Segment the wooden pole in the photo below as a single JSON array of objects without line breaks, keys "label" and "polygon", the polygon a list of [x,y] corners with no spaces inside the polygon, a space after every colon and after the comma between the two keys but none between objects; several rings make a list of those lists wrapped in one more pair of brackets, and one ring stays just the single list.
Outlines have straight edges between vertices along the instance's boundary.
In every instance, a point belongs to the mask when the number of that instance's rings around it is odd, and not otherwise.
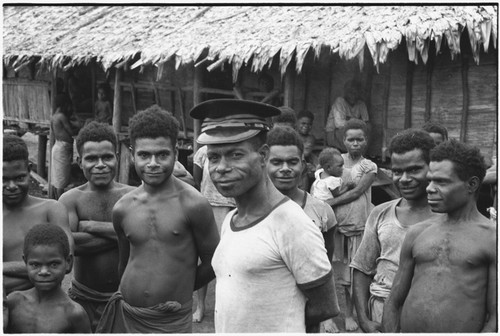
[{"label": "wooden pole", "polygon": [[424,122],[427,122],[431,120],[431,114],[432,92],[432,75],[434,66],[435,48],[433,48],[433,44],[431,43],[429,50],[429,57],[427,62],[426,85],[426,100],[424,116]]},{"label": "wooden pole", "polygon": [[[117,67],[115,70],[114,97],[112,123],[116,136],[120,139],[119,134],[121,130],[122,121],[121,116],[121,103],[122,97],[121,92],[122,92],[120,83],[122,75],[122,69]],[[127,176],[127,181],[123,183],[128,183],[128,167],[123,163],[124,157],[128,155],[128,152],[123,152],[123,145],[120,145],[119,153],[120,160],[119,167],[119,175],[115,176],[115,180],[120,181],[124,181]]]},{"label": "wooden pole", "polygon": [[[194,72],[193,95],[193,106],[195,106],[202,102],[202,98],[201,89],[203,85],[203,69],[199,66],[194,68]],[[200,133],[201,123],[199,119],[193,119],[193,150],[195,154],[199,147],[198,143],[195,141]]]},{"label": "wooden pole", "polygon": [[47,147],[47,143],[48,139],[46,134],[39,134],[38,137],[38,146],[37,161],[38,165],[37,166],[37,174],[45,178],[47,177],[45,164],[46,162]]},{"label": "wooden pole", "polygon": [[120,138],[119,136],[120,142],[119,140],[120,145],[119,152],[120,150],[119,163],[119,168],[118,181],[121,183],[128,184],[129,182],[130,159],[130,155],[128,146],[127,146],[126,142],[122,141],[125,140]]},{"label": "wooden pole", "polygon": [[406,85],[405,106],[404,125],[404,129],[412,128],[411,127],[412,122],[411,119],[412,91],[413,77],[415,65],[413,61],[408,60],[407,63]]},{"label": "wooden pole", "polygon": [[467,123],[469,111],[469,96],[468,79],[469,59],[469,55],[466,54],[462,54],[462,66],[461,70],[462,80],[462,93],[463,99],[461,119],[460,128],[460,141],[464,143],[466,139],[467,127]]},{"label": "wooden pole", "polygon": [[[326,125],[328,118],[330,110],[331,100],[331,91],[333,79],[332,73],[333,73],[334,66],[333,57],[330,57],[329,65],[328,80],[328,87],[326,92],[327,92],[325,104],[325,111],[323,120],[324,124],[322,125]],[[324,132],[323,134],[324,138],[323,145],[327,147],[327,139],[326,130],[327,129],[323,128]]]},{"label": "wooden pole", "polygon": [[96,67],[95,60],[92,60],[90,64],[91,76],[91,85],[92,89],[91,93],[92,101],[91,107],[92,105],[92,114],[94,118],[96,112],[95,110],[96,94],[97,89],[96,76]]},{"label": "wooden pole", "polygon": [[293,68],[292,62],[291,61],[287,68],[285,75],[284,90],[284,106],[287,106],[293,108],[294,96],[295,73],[295,72]]},{"label": "wooden pole", "polygon": [[385,81],[384,82],[383,100],[382,105],[382,120],[383,124],[382,131],[382,151],[381,156],[384,163],[386,159],[387,145],[387,139],[388,117],[389,101],[390,95],[391,73],[391,64],[389,59],[387,70],[388,69]]},{"label": "wooden pole", "polygon": [[[51,182],[52,160],[51,155],[52,147],[55,142],[55,137],[53,133],[52,126],[50,126],[49,135],[49,154],[50,156],[48,168],[48,198],[54,198],[53,188],[52,187]],[[52,70],[51,87],[51,101],[52,113],[54,113],[56,104],[57,86],[57,68]]]}]

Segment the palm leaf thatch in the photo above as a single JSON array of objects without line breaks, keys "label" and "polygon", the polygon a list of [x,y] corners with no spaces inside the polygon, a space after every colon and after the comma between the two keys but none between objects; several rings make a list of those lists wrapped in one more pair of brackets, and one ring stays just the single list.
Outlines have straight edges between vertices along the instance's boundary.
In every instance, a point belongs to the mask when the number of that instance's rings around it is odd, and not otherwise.
[{"label": "palm leaf thatch", "polygon": [[164,62],[174,60],[176,66],[203,61],[214,61],[212,68],[226,61],[231,64],[236,75],[243,65],[250,65],[253,71],[259,71],[272,63],[275,56],[279,55],[279,66],[283,75],[291,61],[295,60],[296,71],[300,73],[307,53],[312,50],[317,57],[324,47],[348,60],[358,57],[362,63],[365,45],[369,49],[374,65],[387,61],[389,51],[396,49],[405,38],[409,60],[418,62],[419,55],[423,62],[427,61],[430,41],[435,40],[438,53],[445,39],[453,57],[460,52],[460,36],[467,28],[475,61],[479,62],[479,49],[487,51],[491,40],[496,49],[497,31],[497,8],[492,6],[317,6],[41,6],[37,7],[5,6],[3,33],[4,62],[16,67],[37,56],[40,62],[51,67],[67,67],[96,60],[105,70],[117,63],[139,58],[135,63],[142,65],[152,64],[161,67]]}]

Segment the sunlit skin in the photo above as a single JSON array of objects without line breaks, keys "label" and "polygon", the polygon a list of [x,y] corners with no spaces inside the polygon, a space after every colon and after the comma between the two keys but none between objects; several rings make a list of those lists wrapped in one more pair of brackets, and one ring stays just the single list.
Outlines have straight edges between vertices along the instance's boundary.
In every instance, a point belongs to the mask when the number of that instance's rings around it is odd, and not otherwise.
[{"label": "sunlit skin", "polygon": [[3,173],[2,177],[3,183],[3,205],[9,208],[19,206],[25,199],[28,194],[30,178],[30,167],[27,161],[23,160],[16,160],[12,161],[3,161]]},{"label": "sunlit skin", "polygon": [[300,181],[301,175],[304,168],[303,162],[299,150],[296,146],[288,146],[274,145],[270,147],[270,155],[268,161],[267,168],[268,174],[275,187],[283,193],[290,190],[297,188]]},{"label": "sunlit skin", "polygon": [[79,158],[79,164],[84,174],[85,178],[89,181],[91,186],[96,188],[107,187],[115,177],[117,162],[117,158],[114,146],[111,142],[107,141],[98,142],[88,141],[83,145],[81,158]]},{"label": "sunlit skin", "polygon": [[402,197],[408,200],[420,199],[424,195],[426,195],[426,188],[428,184],[427,175],[429,167],[423,156],[422,149],[415,149],[401,154],[397,153],[393,153],[391,156],[391,167],[393,174],[393,182],[400,192]]},{"label": "sunlit skin", "polygon": [[485,217],[477,210],[475,193],[480,186],[480,180],[474,176],[465,181],[460,179],[454,169],[454,163],[448,160],[437,162],[431,161],[427,175],[429,182],[427,189],[428,201],[432,211],[445,214],[441,216],[435,216],[410,228],[403,244],[399,269],[396,275],[391,293],[384,308],[383,326],[386,332],[399,331],[408,332],[493,332],[497,330],[496,317],[496,225]]},{"label": "sunlit skin", "polygon": [[172,143],[170,138],[162,137],[153,139],[147,138],[137,139],[134,147],[133,156],[133,160],[137,174],[147,187],[158,187],[165,183],[170,177],[173,171],[176,159],[177,159],[177,149]]},{"label": "sunlit skin", "polygon": [[366,136],[363,130],[359,129],[350,129],[346,131],[344,138],[344,144],[348,152],[348,155],[355,159],[360,157],[364,154],[367,144]]}]

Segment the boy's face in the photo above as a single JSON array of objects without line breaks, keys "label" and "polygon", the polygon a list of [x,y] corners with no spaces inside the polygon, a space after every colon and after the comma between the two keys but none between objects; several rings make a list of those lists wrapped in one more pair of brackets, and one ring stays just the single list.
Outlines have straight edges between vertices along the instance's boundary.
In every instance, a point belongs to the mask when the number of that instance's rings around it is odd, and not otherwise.
[{"label": "boy's face", "polygon": [[428,164],[424,159],[423,154],[421,149],[414,149],[404,153],[392,153],[391,158],[391,167],[393,174],[393,181],[396,187],[400,190],[401,196],[408,200],[416,200],[426,196],[426,187],[428,186],[427,175],[429,168]]},{"label": "boy's face", "polygon": [[29,163],[24,160],[15,160],[13,161],[3,161],[3,203],[7,206],[16,206],[22,203],[28,194],[30,179],[30,170]]},{"label": "boy's face", "polygon": [[98,98],[100,101],[104,101],[106,98],[106,97],[105,93],[103,89],[98,89],[97,94]]},{"label": "boy's face", "polygon": [[83,172],[85,177],[91,185],[98,187],[104,187],[109,185],[114,179],[116,172],[117,159],[114,146],[111,142],[106,140],[100,142],[88,141],[83,144],[81,152],[81,157],[78,158],[79,165]]},{"label": "boy's face", "polygon": [[137,174],[145,184],[152,186],[161,186],[172,174],[177,156],[177,150],[170,138],[164,137],[152,138],[139,138],[135,140],[132,160],[134,163]]},{"label": "boy's face", "polygon": [[461,208],[469,201],[470,197],[474,197],[474,193],[469,193],[468,182],[460,180],[454,169],[454,163],[448,160],[438,162],[434,161],[430,161],[429,169],[427,176],[429,183],[426,190],[427,194],[428,203],[432,211],[440,213],[449,213]]},{"label": "boy's face", "polygon": [[360,129],[350,129],[346,131],[344,139],[344,144],[348,152],[352,155],[362,155],[367,145],[366,137],[364,131]]},{"label": "boy's face", "polygon": [[257,150],[255,149],[253,144],[248,140],[230,144],[220,144],[208,145],[207,152],[207,157],[209,161],[209,170],[211,178],[218,191],[225,197],[238,197],[246,193],[259,183],[265,173],[265,163],[268,156],[268,147],[264,146]]},{"label": "boy's face", "polygon": [[64,277],[71,270],[72,256],[64,257],[60,247],[56,245],[36,245],[29,248],[27,257],[23,255],[23,259],[26,264],[29,279],[37,290],[49,292],[59,288]]},{"label": "boy's face", "polygon": [[301,175],[304,168],[302,156],[297,146],[292,145],[288,146],[274,145],[270,147],[269,158],[266,165],[268,174],[271,180],[277,189],[283,192],[297,188],[300,182]]},{"label": "boy's face", "polygon": [[329,175],[337,177],[341,177],[343,172],[343,169],[344,161],[341,155],[335,154],[331,160],[326,170]]},{"label": "boy's face", "polygon": [[309,134],[312,128],[312,121],[311,119],[306,117],[303,117],[298,120],[298,131],[300,134],[305,136]]}]

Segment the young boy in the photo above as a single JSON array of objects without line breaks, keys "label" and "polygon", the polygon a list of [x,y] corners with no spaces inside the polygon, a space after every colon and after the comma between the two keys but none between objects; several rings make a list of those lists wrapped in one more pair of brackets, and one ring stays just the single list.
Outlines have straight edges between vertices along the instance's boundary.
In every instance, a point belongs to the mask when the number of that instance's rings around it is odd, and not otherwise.
[{"label": "young boy", "polygon": [[337,197],[349,190],[354,188],[355,184],[351,182],[343,183],[341,176],[342,176],[344,161],[340,153],[337,149],[328,147],[322,150],[319,156],[319,161],[321,168],[315,172],[315,180],[311,188],[311,195],[314,197],[324,201],[333,197]]},{"label": "young boy", "polygon": [[314,120],[314,116],[312,112],[305,110],[299,113],[297,117],[297,130],[302,141],[304,146],[304,150],[303,154],[306,164],[306,168],[302,174],[300,188],[307,191],[310,187],[313,180],[314,182],[314,174],[316,170],[318,163],[318,158],[313,152],[314,146],[316,139],[314,135],[310,134],[312,126]]},{"label": "young boy", "polygon": [[102,123],[111,124],[112,114],[111,104],[108,99],[109,98],[107,93],[108,89],[107,85],[103,84],[99,84],[97,88],[97,95],[98,99],[95,104],[95,120]]},{"label": "young boy", "polygon": [[70,299],[60,286],[65,274],[70,273],[73,257],[70,253],[69,242],[65,233],[60,227],[50,224],[37,224],[27,234],[24,241],[23,258],[27,268],[28,276],[35,288],[23,291],[16,291],[8,295],[7,304],[9,315],[6,331],[10,333],[87,333],[91,332],[89,319],[85,311],[81,306]]}]

